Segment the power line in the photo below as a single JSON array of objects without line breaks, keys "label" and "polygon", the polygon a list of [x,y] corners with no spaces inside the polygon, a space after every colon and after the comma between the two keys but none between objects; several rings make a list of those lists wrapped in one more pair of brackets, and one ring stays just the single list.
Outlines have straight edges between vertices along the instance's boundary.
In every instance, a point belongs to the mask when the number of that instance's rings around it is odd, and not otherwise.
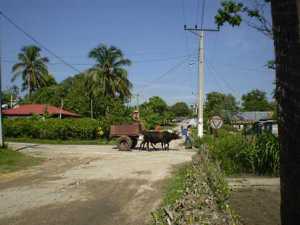
[{"label": "power line", "polygon": [[169,74],[177,69],[185,63],[188,59],[184,59],[177,63],[168,70],[153,80],[147,83],[150,83],[139,88],[144,90],[154,85],[154,83],[155,83],[160,80],[169,75]]},{"label": "power line", "polygon": [[224,85],[227,86],[227,87],[230,91],[234,93],[238,96],[239,96],[238,90],[237,92],[232,86],[231,86],[229,82],[227,82],[227,80],[222,76],[218,76],[218,74],[214,68],[211,64],[210,65],[207,59],[207,63],[208,67],[210,67],[212,72],[223,81]]},{"label": "power line", "polygon": [[[184,58],[193,56],[196,54],[188,54],[190,55],[186,55],[175,57],[170,57],[166,58],[154,59],[142,60],[132,61],[133,63],[137,63],[160,62],[169,61]],[[69,63],[70,65],[77,66],[93,66],[96,64],[94,63]],[[19,61],[13,60],[11,60],[7,58],[6,57],[3,61],[3,62],[10,63],[16,63]],[[49,62],[46,64],[53,65],[61,65],[64,63],[60,62]]]},{"label": "power line", "polygon": [[40,42],[30,34],[21,27],[18,25],[9,17],[1,11],[0,10],[0,15],[4,18],[18,30],[20,31],[26,36],[38,45],[43,49],[60,61],[65,65],[77,72],[80,73],[82,72],[75,67],[60,57],[55,53]]}]

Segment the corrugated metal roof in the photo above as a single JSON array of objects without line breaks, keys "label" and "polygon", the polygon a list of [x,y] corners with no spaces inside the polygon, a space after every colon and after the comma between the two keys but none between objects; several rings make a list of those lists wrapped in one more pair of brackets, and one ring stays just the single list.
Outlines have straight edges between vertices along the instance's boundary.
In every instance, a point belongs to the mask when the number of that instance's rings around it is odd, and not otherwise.
[{"label": "corrugated metal roof", "polygon": [[251,121],[256,122],[261,120],[265,120],[272,119],[273,113],[274,112],[268,111],[254,111],[252,112],[240,112],[234,115],[232,118],[233,121]]}]

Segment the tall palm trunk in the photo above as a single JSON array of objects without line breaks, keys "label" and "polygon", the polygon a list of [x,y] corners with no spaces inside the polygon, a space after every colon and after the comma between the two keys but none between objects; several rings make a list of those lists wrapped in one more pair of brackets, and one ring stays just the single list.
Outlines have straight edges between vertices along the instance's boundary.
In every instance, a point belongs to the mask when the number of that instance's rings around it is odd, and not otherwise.
[{"label": "tall palm trunk", "polygon": [[299,23],[300,11],[300,0],[271,0],[274,31],[274,40],[276,56],[276,80],[277,88],[276,92],[278,104],[279,126],[279,133],[281,148],[280,170],[281,184],[281,211],[282,225],[295,225],[300,223],[300,37],[300,27]]}]

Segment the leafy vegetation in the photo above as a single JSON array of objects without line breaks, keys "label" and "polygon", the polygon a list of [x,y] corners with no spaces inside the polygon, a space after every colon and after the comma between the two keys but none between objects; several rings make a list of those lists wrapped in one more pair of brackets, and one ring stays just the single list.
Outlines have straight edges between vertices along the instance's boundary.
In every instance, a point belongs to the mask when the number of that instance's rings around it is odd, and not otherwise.
[{"label": "leafy vegetation", "polygon": [[158,225],[173,224],[216,224],[221,225],[228,224],[239,224],[236,216],[232,212],[228,203],[229,194],[230,194],[229,188],[219,167],[209,156],[208,150],[202,149],[193,159],[192,163],[191,163],[179,168],[169,183],[167,189],[164,201],[161,207],[152,213],[152,224]]},{"label": "leafy vegetation", "polygon": [[173,105],[172,105],[170,109],[173,114],[177,117],[190,117],[192,114],[192,112],[188,105],[184,102],[178,102]]},{"label": "leafy vegetation", "polygon": [[49,74],[48,69],[46,64],[49,62],[48,58],[40,56],[40,48],[36,46],[25,46],[19,54],[18,57],[19,62],[15,64],[12,68],[13,75],[12,80],[13,82],[16,78],[21,77],[23,81],[22,88],[23,90],[28,89],[28,96],[30,97],[33,91],[38,89],[55,83],[54,78]]},{"label": "leafy vegetation", "polygon": [[216,92],[211,92],[207,94],[207,96],[205,104],[205,113],[208,118],[209,118],[216,115],[221,116],[227,123],[230,119],[230,116],[234,113],[238,111],[239,108],[236,100],[235,97],[230,94],[227,95],[222,93]]},{"label": "leafy vegetation", "polygon": [[131,96],[131,91],[132,85],[128,78],[127,71],[122,67],[129,66],[132,62],[128,59],[124,58],[123,54],[121,50],[113,46],[109,47],[101,43],[97,48],[92,49],[89,54],[89,57],[95,60],[96,64],[88,71],[88,79],[92,80],[91,87],[88,91],[92,91],[92,94],[95,94],[95,97],[100,94],[107,96],[114,97],[118,96],[122,99],[127,98]]},{"label": "leafy vegetation", "polygon": [[165,101],[161,98],[157,96],[156,96],[149,98],[149,100],[141,105],[140,108],[141,119],[147,129],[153,129],[158,125],[162,125],[167,126],[165,125],[170,125],[171,121],[174,117],[175,116],[173,112],[170,109]]},{"label": "leafy vegetation", "polygon": [[255,89],[242,96],[242,106],[244,111],[267,111],[274,110],[274,106],[270,103],[268,101],[266,95],[266,93],[257,89]]},{"label": "leafy vegetation", "polygon": [[207,135],[200,140],[195,141],[197,145],[200,146],[204,144],[208,146],[212,156],[219,162],[221,167],[225,172],[228,175],[240,173],[253,173],[261,175],[272,175],[277,176],[279,172],[279,146],[277,137],[270,133],[265,133],[255,136],[245,136],[240,133],[233,132],[229,132],[222,130],[217,138]]},{"label": "leafy vegetation", "polygon": [[4,120],[4,133],[6,137],[10,137],[17,138],[17,137],[38,139],[65,140],[73,139],[90,140],[95,139],[104,135],[104,132],[106,124],[102,122],[96,120],[88,119],[62,119],[64,120],[56,119],[46,119],[46,120],[34,118],[30,118],[28,119],[24,119]]},{"label": "leafy vegetation", "polygon": [[44,161],[40,158],[32,157],[19,152],[15,151],[5,148],[0,148],[0,174],[3,173],[11,172],[27,168],[31,166],[37,165],[41,162]]},{"label": "leafy vegetation", "polygon": [[188,162],[187,164],[185,164],[178,166],[175,170],[172,177],[168,180],[165,190],[163,201],[163,204],[166,205],[170,205],[175,203],[184,193],[186,186],[186,176],[191,168],[191,166]]},{"label": "leafy vegetation", "polygon": [[249,26],[257,30],[265,35],[270,38],[273,38],[273,30],[271,22],[269,20],[267,15],[265,15],[266,10],[265,9],[269,6],[270,0],[253,1],[247,2],[249,4],[245,4],[244,1],[226,0],[222,0],[220,9],[215,17],[215,23],[220,27],[227,23],[233,26],[239,26],[243,21]]}]

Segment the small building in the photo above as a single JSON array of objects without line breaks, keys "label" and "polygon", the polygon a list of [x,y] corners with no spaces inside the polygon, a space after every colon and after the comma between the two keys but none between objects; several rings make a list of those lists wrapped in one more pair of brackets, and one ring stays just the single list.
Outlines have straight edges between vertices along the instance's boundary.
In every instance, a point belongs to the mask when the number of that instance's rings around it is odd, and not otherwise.
[{"label": "small building", "polygon": [[238,130],[252,130],[252,132],[258,133],[262,133],[263,131],[267,131],[273,133],[274,135],[278,135],[278,130],[277,121],[273,119],[273,112],[269,111],[254,111],[252,112],[241,112],[234,114],[231,118],[231,122],[232,126]]},{"label": "small building", "polygon": [[232,123],[233,127],[239,130],[243,130],[247,125],[252,125],[257,122],[263,120],[271,120],[273,116],[273,112],[271,111],[249,111],[245,112],[239,112],[233,115],[230,120],[231,120],[231,125]]},{"label": "small building", "polygon": [[60,117],[64,118],[69,117],[75,118],[80,117],[80,115],[54,106],[43,104],[26,104],[22,105],[18,105],[13,108],[4,110],[3,109],[2,113],[4,116],[12,118],[23,117],[29,117],[35,115],[45,116],[46,114],[52,117]]}]

